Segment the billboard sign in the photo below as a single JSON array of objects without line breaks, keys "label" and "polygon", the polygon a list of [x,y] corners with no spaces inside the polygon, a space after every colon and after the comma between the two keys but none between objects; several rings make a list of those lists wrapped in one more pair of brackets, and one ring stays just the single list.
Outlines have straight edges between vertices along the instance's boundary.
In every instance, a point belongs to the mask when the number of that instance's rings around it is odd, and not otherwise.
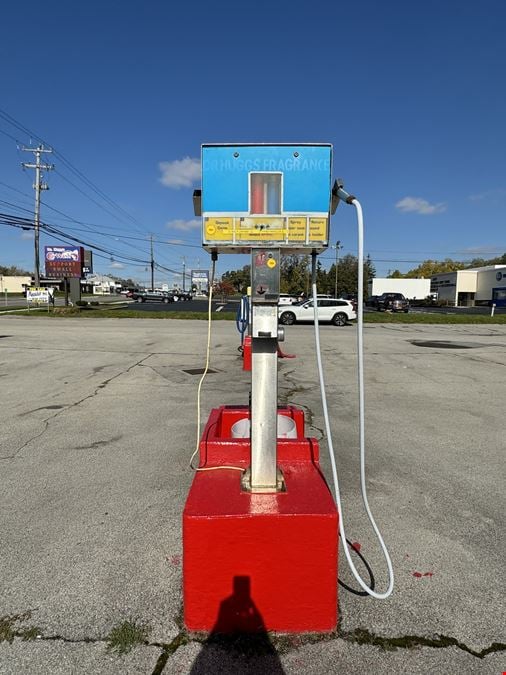
[{"label": "billboard sign", "polygon": [[72,277],[81,278],[83,265],[84,249],[78,246],[45,246],[45,261],[46,277],[61,278]]},{"label": "billboard sign", "polygon": [[82,270],[83,274],[93,274],[93,254],[91,250],[83,249],[83,266]]},{"label": "billboard sign", "polygon": [[204,285],[207,287],[209,283],[209,270],[202,270],[191,270],[191,283],[193,287],[195,285],[200,286]]}]

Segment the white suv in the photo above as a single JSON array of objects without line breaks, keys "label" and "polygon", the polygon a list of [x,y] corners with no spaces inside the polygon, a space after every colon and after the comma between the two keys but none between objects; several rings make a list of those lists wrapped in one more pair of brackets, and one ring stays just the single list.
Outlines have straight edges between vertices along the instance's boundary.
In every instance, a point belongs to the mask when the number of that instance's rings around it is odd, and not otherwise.
[{"label": "white suv", "polygon": [[[356,318],[356,314],[351,302],[343,299],[323,298],[318,297],[318,319],[322,322],[331,322],[337,326],[344,326],[347,322]],[[312,322],[314,319],[314,313],[313,300],[311,299],[301,304],[291,306],[290,309],[283,307],[278,307],[278,316],[280,324],[291,325],[298,321],[307,321]]]}]

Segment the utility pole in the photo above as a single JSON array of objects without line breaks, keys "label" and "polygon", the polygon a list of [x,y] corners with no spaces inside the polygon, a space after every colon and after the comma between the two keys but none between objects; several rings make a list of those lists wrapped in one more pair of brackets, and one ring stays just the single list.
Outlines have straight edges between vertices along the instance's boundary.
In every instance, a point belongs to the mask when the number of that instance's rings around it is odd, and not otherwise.
[{"label": "utility pole", "polygon": [[335,248],[336,252],[335,271],[335,293],[334,297],[338,298],[337,297],[337,286],[338,272],[338,268],[339,250],[342,248],[340,240],[337,240],[336,245],[332,247]]},{"label": "utility pole", "polygon": [[40,284],[40,254],[39,250],[40,206],[40,191],[49,189],[48,185],[42,181],[42,170],[48,171],[54,169],[54,165],[44,164],[40,163],[42,153],[53,153],[52,149],[46,148],[42,144],[35,148],[29,148],[23,147],[22,151],[31,152],[35,155],[35,163],[22,163],[23,168],[35,169],[35,183],[32,185],[35,190],[34,234],[34,254],[35,262],[34,281],[37,288]]},{"label": "utility pole", "polygon": [[185,292],[185,278],[186,260],[184,256],[183,256],[183,292]]},{"label": "utility pole", "polygon": [[151,269],[151,291],[154,291],[154,264],[153,243],[153,236],[151,233],[150,238],[151,246],[150,244],[151,257],[150,261]]}]

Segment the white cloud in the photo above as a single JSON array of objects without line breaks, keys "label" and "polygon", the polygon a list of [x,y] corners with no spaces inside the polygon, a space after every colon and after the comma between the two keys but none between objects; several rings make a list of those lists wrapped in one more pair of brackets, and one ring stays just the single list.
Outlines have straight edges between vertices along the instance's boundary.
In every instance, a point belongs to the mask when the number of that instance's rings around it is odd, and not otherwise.
[{"label": "white cloud", "polygon": [[506,188],[497,188],[470,195],[469,198],[472,201],[476,201],[491,200],[496,201],[506,195]]},{"label": "white cloud", "polygon": [[25,231],[21,233],[21,239],[24,240],[33,240],[34,237],[33,232],[27,232]]},{"label": "white cloud", "polygon": [[186,244],[185,240],[179,239],[169,239],[168,238],[167,243],[174,245]]},{"label": "white cloud", "polygon": [[124,269],[125,267],[125,265],[119,262],[113,261],[110,265],[111,268],[116,269]]},{"label": "white cloud", "polygon": [[200,159],[194,158],[186,157],[182,159],[169,162],[165,161],[159,162],[159,168],[162,174],[159,182],[168,187],[178,189],[182,187],[191,187],[194,183],[200,179],[201,173],[201,164]]},{"label": "white cloud", "polygon": [[411,212],[417,213],[423,215],[432,215],[446,211],[447,207],[445,203],[430,204],[427,200],[421,198],[406,196],[395,204],[396,208],[402,212],[406,213]]},{"label": "white cloud", "polygon": [[186,232],[199,229],[202,227],[202,221],[199,219],[192,219],[188,220],[180,219],[175,219],[168,222],[166,226],[170,229]]}]

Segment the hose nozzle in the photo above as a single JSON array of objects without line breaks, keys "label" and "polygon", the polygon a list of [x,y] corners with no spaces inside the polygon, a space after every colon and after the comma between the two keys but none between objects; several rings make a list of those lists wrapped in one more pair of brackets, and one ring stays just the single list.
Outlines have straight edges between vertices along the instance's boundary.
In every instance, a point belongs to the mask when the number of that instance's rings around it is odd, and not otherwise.
[{"label": "hose nozzle", "polygon": [[334,214],[336,210],[340,200],[344,201],[348,204],[352,204],[352,202],[357,198],[344,190],[344,184],[342,179],[337,178],[334,183],[332,190],[332,198],[331,213]]}]

